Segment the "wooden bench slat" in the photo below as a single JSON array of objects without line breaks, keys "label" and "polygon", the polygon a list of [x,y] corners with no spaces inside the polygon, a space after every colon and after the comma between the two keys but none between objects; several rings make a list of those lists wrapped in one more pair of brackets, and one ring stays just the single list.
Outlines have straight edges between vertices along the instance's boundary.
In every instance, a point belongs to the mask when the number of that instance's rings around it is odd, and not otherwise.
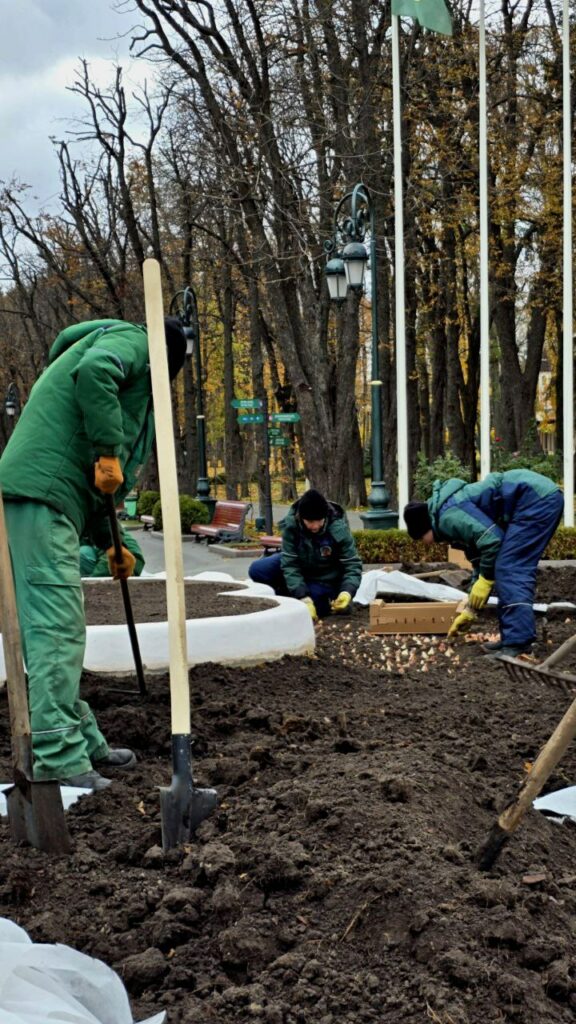
[{"label": "wooden bench slat", "polygon": [[217,501],[211,523],[207,525],[201,524],[196,524],[191,527],[191,532],[195,535],[197,540],[203,537],[227,540],[231,539],[242,540],[244,535],[244,525],[248,511],[252,507],[250,503],[227,501]]}]

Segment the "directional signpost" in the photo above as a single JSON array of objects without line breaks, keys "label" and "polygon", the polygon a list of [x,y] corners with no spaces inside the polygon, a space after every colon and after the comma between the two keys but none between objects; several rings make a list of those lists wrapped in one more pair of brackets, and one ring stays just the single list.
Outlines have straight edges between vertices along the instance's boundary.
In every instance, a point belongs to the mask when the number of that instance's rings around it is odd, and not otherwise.
[{"label": "directional signpost", "polygon": [[288,448],[291,443],[291,438],[282,432],[282,428],[273,424],[294,424],[300,420],[300,414],[296,412],[278,413],[268,414],[267,399],[253,397],[244,399],[233,399],[231,403],[233,408],[240,410],[263,410],[259,412],[243,412],[238,414],[238,423],[242,425],[255,424],[267,424],[267,428],[262,429],[264,453],[265,489],[263,507],[261,502],[260,514],[264,508],[266,524],[265,528],[268,533],[272,533],[272,515],[270,469],[269,464],[270,448]]},{"label": "directional signpost", "polygon": [[288,423],[294,423],[299,421],[301,417],[299,413],[295,412],[293,413],[279,413],[273,414],[269,417],[271,421],[275,422]]},{"label": "directional signpost", "polygon": [[247,424],[251,423],[258,424],[264,423],[265,418],[263,413],[254,413],[252,414],[246,414],[238,416],[238,422],[242,424]]},{"label": "directional signpost", "polygon": [[263,404],[262,399],[256,398],[250,398],[246,399],[233,399],[231,403],[232,407],[240,409],[251,408],[262,408]]}]

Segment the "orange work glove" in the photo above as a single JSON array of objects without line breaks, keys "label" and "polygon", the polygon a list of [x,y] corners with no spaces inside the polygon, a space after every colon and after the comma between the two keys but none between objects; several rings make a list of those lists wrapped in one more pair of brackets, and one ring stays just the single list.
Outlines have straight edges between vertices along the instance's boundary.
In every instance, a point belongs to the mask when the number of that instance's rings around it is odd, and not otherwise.
[{"label": "orange work glove", "polygon": [[136,563],[136,557],[125,547],[121,546],[122,561],[116,561],[115,549],[112,545],[106,552],[110,573],[114,579],[128,579],[133,574]]},{"label": "orange work glove", "polygon": [[124,479],[120,463],[118,457],[100,456],[94,467],[95,485],[103,494],[114,494],[117,489],[122,483]]}]

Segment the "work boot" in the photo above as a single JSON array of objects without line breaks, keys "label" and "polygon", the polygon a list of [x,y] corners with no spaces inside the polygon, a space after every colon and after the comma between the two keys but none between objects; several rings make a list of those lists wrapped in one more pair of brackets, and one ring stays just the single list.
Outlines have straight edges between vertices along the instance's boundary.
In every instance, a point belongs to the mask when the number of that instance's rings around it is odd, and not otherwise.
[{"label": "work boot", "polygon": [[130,749],[124,748],[111,748],[105,756],[101,758],[92,760],[93,765],[98,771],[102,769],[118,769],[123,770],[132,768],[136,763],[137,760],[135,754]]},{"label": "work boot", "polygon": [[486,657],[495,660],[499,660],[504,657],[511,657],[515,658],[523,654],[531,654],[533,646],[532,642],[529,643],[509,646],[503,645],[498,649],[486,655]]},{"label": "work boot", "polygon": [[111,780],[104,777],[94,770],[61,780],[59,784],[64,785],[93,791],[94,792],[102,791],[112,784]]},{"label": "work boot", "polygon": [[502,640],[497,640],[495,641],[486,642],[481,644],[481,649],[483,653],[488,654],[501,650],[503,645]]}]

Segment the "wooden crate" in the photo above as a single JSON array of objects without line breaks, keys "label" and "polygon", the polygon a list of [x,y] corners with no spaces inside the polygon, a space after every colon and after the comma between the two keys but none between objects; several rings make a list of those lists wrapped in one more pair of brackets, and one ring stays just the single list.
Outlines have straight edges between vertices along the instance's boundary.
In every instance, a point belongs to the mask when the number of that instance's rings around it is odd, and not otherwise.
[{"label": "wooden crate", "polygon": [[370,603],[370,613],[369,632],[377,634],[446,634],[460,608],[462,602],[439,602],[387,603],[380,598]]},{"label": "wooden crate", "polygon": [[459,567],[471,570],[474,568],[471,563],[467,558],[464,551],[449,546],[448,551],[448,562],[455,564]]}]

